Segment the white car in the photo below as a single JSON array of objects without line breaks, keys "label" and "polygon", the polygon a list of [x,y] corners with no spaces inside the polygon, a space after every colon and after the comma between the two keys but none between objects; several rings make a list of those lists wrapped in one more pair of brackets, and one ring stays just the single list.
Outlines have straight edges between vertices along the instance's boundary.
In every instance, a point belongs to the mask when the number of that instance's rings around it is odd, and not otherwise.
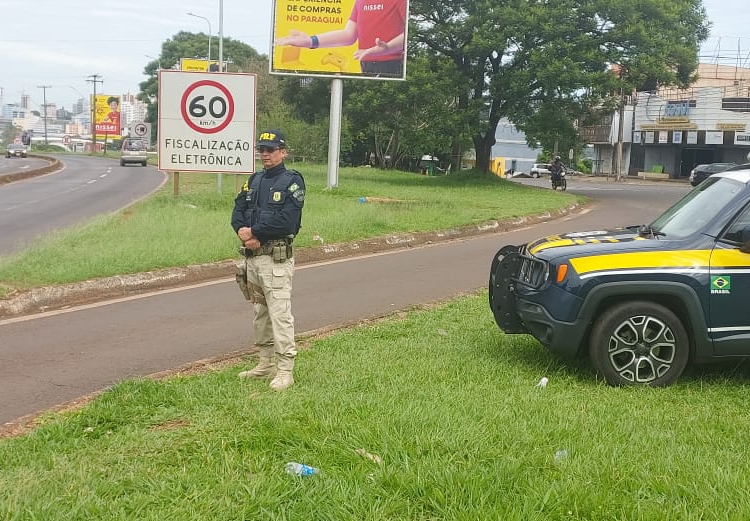
[{"label": "white car", "polygon": [[542,175],[551,175],[550,166],[549,164],[539,163],[534,163],[530,171],[530,175],[534,178],[538,178]]}]

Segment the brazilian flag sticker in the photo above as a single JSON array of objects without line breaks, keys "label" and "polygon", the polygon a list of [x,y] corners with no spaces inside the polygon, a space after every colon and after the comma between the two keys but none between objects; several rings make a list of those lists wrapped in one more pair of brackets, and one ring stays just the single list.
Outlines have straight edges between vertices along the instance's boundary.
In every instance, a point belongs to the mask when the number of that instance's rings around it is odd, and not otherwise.
[{"label": "brazilian flag sticker", "polygon": [[729,294],[731,291],[731,276],[711,276],[711,294]]}]

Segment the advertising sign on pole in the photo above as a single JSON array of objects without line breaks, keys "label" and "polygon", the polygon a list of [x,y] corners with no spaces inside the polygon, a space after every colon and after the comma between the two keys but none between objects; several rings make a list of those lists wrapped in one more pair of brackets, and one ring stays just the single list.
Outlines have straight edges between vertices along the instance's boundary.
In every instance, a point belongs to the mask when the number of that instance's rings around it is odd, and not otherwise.
[{"label": "advertising sign on pole", "polygon": [[220,74],[166,70],[160,70],[159,75],[158,115],[159,125],[158,148],[159,170],[183,172],[254,173],[255,157],[254,148],[257,77],[253,74],[225,73]]},{"label": "advertising sign on pole", "polygon": [[408,0],[345,0],[322,2],[318,0],[274,0],[272,34],[272,46],[270,69],[271,73],[330,76],[345,78],[405,79],[406,46],[408,23]]},{"label": "advertising sign on pole", "polygon": [[[215,72],[219,71],[219,60],[211,60],[191,58],[180,58],[180,70],[186,71],[207,72]],[[227,63],[225,61],[223,70],[226,70]]]},{"label": "advertising sign on pole", "polygon": [[97,138],[115,138],[119,139],[121,135],[120,112],[120,96],[112,95],[101,95],[97,94],[94,101],[95,105],[95,131]]}]

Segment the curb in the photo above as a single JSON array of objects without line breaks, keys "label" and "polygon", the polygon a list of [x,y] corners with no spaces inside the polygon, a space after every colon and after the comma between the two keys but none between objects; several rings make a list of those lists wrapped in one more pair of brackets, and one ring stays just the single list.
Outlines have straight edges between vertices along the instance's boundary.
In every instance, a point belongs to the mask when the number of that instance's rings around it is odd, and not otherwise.
[{"label": "curb", "polygon": [[39,159],[45,160],[50,162],[50,164],[46,166],[26,172],[20,172],[0,176],[0,185],[8,184],[17,181],[51,173],[58,170],[62,167],[60,161],[54,158],[46,156],[33,154],[28,154],[28,157],[33,157]]},{"label": "curb", "polygon": [[[29,315],[153,291],[178,287],[183,285],[233,277],[240,259],[232,259],[219,262],[95,279],[69,284],[33,288],[0,301],[0,319]],[[520,218],[489,222],[481,224],[429,232],[398,234],[346,243],[299,248],[295,253],[295,260],[298,265],[396,250],[434,243],[445,242],[483,235],[505,232],[564,216],[576,211],[581,205],[575,204],[559,210]]]}]

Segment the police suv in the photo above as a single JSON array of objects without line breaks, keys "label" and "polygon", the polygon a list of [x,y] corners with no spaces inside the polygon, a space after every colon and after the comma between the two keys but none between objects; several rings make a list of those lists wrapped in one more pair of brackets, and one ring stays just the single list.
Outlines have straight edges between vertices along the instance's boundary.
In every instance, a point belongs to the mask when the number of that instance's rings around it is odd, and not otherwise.
[{"label": "police suv", "polygon": [[598,374],[612,385],[667,386],[675,381],[689,363],[732,357],[750,356],[750,163],[709,177],[649,225],[549,236],[521,246],[508,245],[498,251],[491,264],[489,288],[490,306],[499,327],[508,334],[530,333],[552,352],[566,356],[587,353]]}]

